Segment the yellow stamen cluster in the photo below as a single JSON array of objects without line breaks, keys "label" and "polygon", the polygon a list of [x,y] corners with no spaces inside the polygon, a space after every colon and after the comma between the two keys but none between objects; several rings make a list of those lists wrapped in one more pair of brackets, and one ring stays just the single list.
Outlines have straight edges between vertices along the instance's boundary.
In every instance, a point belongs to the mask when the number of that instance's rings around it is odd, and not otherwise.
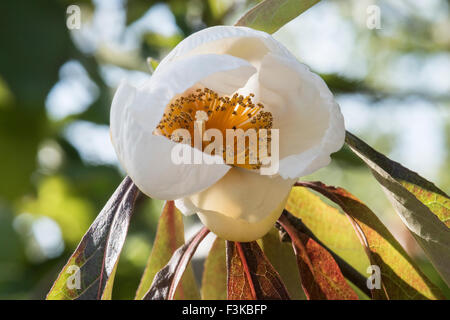
[{"label": "yellow stamen cluster", "polygon": [[[192,137],[194,137],[194,124],[197,112],[202,111],[206,113],[207,119],[204,123],[204,131],[212,128],[220,130],[225,141],[226,133],[226,129],[241,129],[245,131],[252,129],[258,133],[260,129],[267,129],[268,142],[270,139],[270,130],[273,124],[273,118],[271,113],[263,110],[264,106],[260,103],[253,103],[252,99],[255,94],[250,94],[245,97],[236,93],[231,97],[220,96],[215,92],[207,88],[202,89],[198,89],[186,95],[172,100],[167,106],[163,116],[155,131],[155,134],[167,136],[170,140],[175,129],[187,129]],[[250,152],[248,147],[242,152],[245,152],[245,164],[237,164],[237,160],[233,165],[253,169],[258,169],[261,165],[259,159],[257,164],[249,164],[249,158]],[[235,159],[239,155],[236,151]],[[225,160],[225,150],[223,156]]]}]

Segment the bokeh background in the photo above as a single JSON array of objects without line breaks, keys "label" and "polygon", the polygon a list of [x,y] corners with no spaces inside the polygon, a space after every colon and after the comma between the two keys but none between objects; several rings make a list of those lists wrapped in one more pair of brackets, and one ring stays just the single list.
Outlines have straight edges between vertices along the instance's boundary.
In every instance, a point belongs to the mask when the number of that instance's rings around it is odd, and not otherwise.
[{"label": "bokeh background", "polygon": [[[181,40],[192,33],[208,26],[232,23],[258,1],[242,0],[170,0],[166,1],[134,0],[53,1],[5,0],[0,2],[0,168],[0,299],[42,299],[88,227],[123,177],[109,138],[109,110],[114,91],[123,78],[138,86],[151,76],[145,58],[161,59]],[[385,154],[435,183],[447,193],[450,188],[450,34],[449,1],[381,0],[377,1],[357,0],[338,1],[324,0],[279,30],[274,36],[288,47],[299,59],[324,78],[340,104],[348,129]],[[425,272],[449,295],[448,289],[424,257],[423,253],[407,233],[380,188],[367,169],[346,148],[335,154],[333,164],[307,178],[345,187],[368,204],[389,227]],[[162,202],[148,199],[141,199],[131,225],[118,268],[113,298],[128,299],[133,297],[150,251]],[[67,7],[74,4],[81,8],[81,29],[70,30],[66,27]],[[376,4],[381,10],[381,29],[367,28],[368,6]],[[194,266],[198,273],[208,248],[208,242],[196,254]],[[199,226],[194,217],[186,221],[187,237]]]}]

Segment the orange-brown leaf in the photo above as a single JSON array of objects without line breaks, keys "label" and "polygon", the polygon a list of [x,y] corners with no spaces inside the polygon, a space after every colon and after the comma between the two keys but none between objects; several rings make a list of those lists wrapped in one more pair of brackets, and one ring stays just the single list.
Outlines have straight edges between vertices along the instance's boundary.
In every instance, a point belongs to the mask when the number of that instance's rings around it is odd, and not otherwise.
[{"label": "orange-brown leaf", "polygon": [[286,288],[277,272],[270,263],[256,242],[242,243],[227,241],[227,267],[228,273],[227,277],[228,295],[228,300],[285,300],[290,299]]},{"label": "orange-brown leaf", "polygon": [[296,230],[293,226],[284,215],[280,217],[279,222],[290,236],[297,259],[303,289],[309,300],[358,300],[358,296],[346,281],[338,265],[332,256],[327,250],[314,240],[305,234]]},{"label": "orange-brown leaf", "polygon": [[319,182],[303,182],[298,184],[310,188],[319,192],[340,206],[349,218],[362,243],[365,247],[372,265],[378,266],[381,272],[382,288],[373,290],[373,298],[378,299],[437,299],[442,298],[442,295],[435,285],[431,283],[410,258],[405,251],[388,230],[371,210],[358,199],[344,189],[327,186]]}]

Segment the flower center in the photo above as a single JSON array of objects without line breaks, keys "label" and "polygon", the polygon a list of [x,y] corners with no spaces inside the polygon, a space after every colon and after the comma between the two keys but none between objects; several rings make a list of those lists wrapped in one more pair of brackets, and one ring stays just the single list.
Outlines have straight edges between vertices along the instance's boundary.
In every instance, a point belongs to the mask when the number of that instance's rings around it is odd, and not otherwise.
[{"label": "flower center", "polygon": [[[261,167],[260,152],[260,148],[267,148],[267,157],[271,154],[266,142],[270,140],[270,129],[272,128],[273,118],[272,114],[263,110],[264,106],[260,103],[253,103],[252,98],[254,95],[252,93],[245,97],[236,93],[232,97],[220,96],[215,92],[207,88],[202,89],[198,89],[191,93],[172,100],[166,107],[164,114],[154,133],[159,135],[163,135],[171,139],[175,130],[182,129],[189,131],[191,137],[195,137],[194,131],[196,127],[195,122],[201,121],[204,132],[210,129],[216,129],[220,131],[224,140],[227,135],[227,129],[248,133],[244,136],[245,142],[245,147],[243,148],[237,145],[240,140],[233,137],[232,146],[235,150],[233,163],[228,163],[233,165],[250,169],[258,169]],[[227,149],[230,145],[228,141],[222,141],[223,145],[227,146],[221,152],[224,159],[226,159]],[[202,141],[202,151],[210,143]],[[262,146],[261,141],[265,138],[266,146]],[[194,141],[191,140],[191,144],[194,148]],[[242,158],[246,161],[237,161]],[[254,131],[253,135],[247,134]],[[251,139],[256,139],[256,143]],[[215,150],[211,154],[215,155]]]}]

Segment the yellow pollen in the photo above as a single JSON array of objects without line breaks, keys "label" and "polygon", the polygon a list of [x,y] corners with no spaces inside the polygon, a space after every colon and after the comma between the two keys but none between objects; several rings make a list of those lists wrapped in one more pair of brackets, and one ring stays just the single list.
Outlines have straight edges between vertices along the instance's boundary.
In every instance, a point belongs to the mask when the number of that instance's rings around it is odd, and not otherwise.
[{"label": "yellow pollen", "polygon": [[[260,129],[267,129],[267,141],[270,141],[270,130],[273,124],[273,118],[271,113],[263,110],[264,106],[260,103],[253,103],[252,98],[255,94],[251,93],[245,97],[236,93],[232,97],[220,96],[215,92],[207,88],[204,88],[172,100],[166,107],[165,111],[161,120],[155,130],[154,134],[165,136],[171,140],[172,134],[176,129],[185,129],[189,131],[191,137],[194,137],[194,123],[199,120],[196,116],[202,111],[206,120],[202,123],[204,131],[210,129],[218,129],[222,134],[223,139],[225,140],[227,129],[241,129],[245,132],[249,129],[256,130],[257,140],[260,141]],[[245,150],[237,150],[237,141],[235,141],[235,152],[234,156],[235,160],[233,165],[250,169],[258,169],[262,166],[259,158],[256,163],[250,163],[250,156],[253,156],[253,152],[249,150],[250,138],[246,136]],[[245,152],[245,163],[238,163],[237,158],[243,152]],[[203,148],[211,142],[202,142]],[[226,157],[226,150],[222,155],[225,160]],[[268,154],[270,157],[270,149],[268,148]],[[194,141],[191,141],[191,145],[194,146]],[[225,141],[223,141],[223,146],[226,146]]]}]

